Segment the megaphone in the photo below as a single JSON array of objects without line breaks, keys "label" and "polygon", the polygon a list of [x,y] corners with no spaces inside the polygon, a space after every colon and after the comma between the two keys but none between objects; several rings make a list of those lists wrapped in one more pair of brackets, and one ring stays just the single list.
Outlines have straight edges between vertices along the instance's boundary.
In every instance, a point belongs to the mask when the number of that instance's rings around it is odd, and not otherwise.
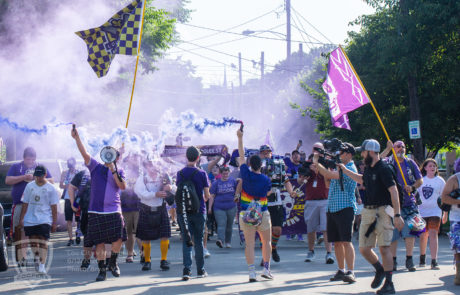
[{"label": "megaphone", "polygon": [[115,162],[118,156],[119,156],[119,152],[114,148],[110,146],[106,146],[101,150],[100,155],[101,160],[105,163],[108,164]]}]

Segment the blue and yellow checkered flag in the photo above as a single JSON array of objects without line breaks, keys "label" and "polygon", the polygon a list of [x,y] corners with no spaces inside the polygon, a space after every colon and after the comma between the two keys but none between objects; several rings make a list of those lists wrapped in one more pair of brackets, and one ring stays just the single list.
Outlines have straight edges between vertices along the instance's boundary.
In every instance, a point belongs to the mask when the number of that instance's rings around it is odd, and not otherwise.
[{"label": "blue and yellow checkered flag", "polygon": [[77,32],[75,33],[84,40],[88,48],[88,62],[96,74],[99,78],[105,76],[109,69],[112,60],[116,54],[132,55],[136,55],[137,51],[142,12],[142,0],[136,0],[118,12],[100,27]]}]

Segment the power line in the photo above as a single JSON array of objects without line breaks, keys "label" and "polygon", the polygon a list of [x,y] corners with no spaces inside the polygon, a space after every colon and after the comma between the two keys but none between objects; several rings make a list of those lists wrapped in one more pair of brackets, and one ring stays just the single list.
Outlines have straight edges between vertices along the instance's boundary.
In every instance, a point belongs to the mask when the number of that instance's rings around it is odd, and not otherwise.
[{"label": "power line", "polygon": [[[231,30],[235,28],[239,27],[252,22],[261,18],[267,15],[272,13],[277,11],[275,10],[283,6],[281,5],[276,8],[269,11],[261,15],[247,21],[238,25],[225,29],[225,31]],[[201,37],[194,39],[190,40],[191,42],[204,39],[209,37],[214,36],[221,33],[222,32],[218,32],[216,33],[215,33]]]},{"label": "power line", "polygon": [[[308,24],[321,35],[329,42],[330,42],[330,45],[335,45],[337,44],[333,44],[333,42],[328,38],[314,26],[304,17],[293,8],[291,4],[291,8],[294,12],[296,14],[302,18]],[[325,45],[327,45],[326,43]]]},{"label": "power line", "polygon": [[[201,29],[207,30],[236,35],[242,36],[246,36],[254,38],[264,39],[269,40],[273,40],[286,42],[286,40],[284,39],[269,37],[259,36],[251,34],[252,35],[245,35],[241,33],[232,32],[228,31],[215,29],[189,24],[184,23],[183,25],[194,27]],[[313,45],[336,45],[331,43],[314,42],[307,42]],[[302,43],[304,43],[304,41],[295,40],[291,40],[291,42]],[[181,41],[183,42],[190,43],[190,41]]]},{"label": "power line", "polygon": [[[293,26],[299,31],[299,32],[302,38],[305,41],[306,45],[309,47],[310,51],[312,47],[308,44],[304,37],[304,35],[301,30],[297,27],[297,24],[294,18],[292,19],[294,24]],[[307,33],[307,37],[310,42],[311,40],[309,39],[309,35]],[[298,18],[297,19],[298,21]]]},{"label": "power line", "polygon": [[[244,37],[239,38],[212,44],[206,45],[206,47],[213,47],[229,43],[241,40],[246,39],[250,37],[249,35],[244,35]],[[286,24],[281,24],[276,26],[260,32],[256,32],[255,35],[259,35],[265,33],[265,31],[269,30],[273,30],[285,25]],[[177,51],[173,52],[167,52],[170,54],[174,54],[181,53],[181,51]],[[201,47],[195,47],[188,50],[194,50],[201,49]],[[192,42],[193,40],[189,41],[181,41],[184,42]]]}]

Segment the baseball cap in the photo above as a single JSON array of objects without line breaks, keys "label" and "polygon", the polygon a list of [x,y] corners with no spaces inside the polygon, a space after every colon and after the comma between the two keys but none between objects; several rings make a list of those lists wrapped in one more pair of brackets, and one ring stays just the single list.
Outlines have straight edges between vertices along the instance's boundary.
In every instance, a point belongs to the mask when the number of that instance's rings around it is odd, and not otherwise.
[{"label": "baseball cap", "polygon": [[260,152],[265,151],[272,151],[269,145],[263,144],[265,145],[260,146],[259,152],[260,150]]},{"label": "baseball cap", "polygon": [[35,169],[33,176],[35,176],[40,177],[46,175],[46,168],[42,165],[38,165]]},{"label": "baseball cap", "polygon": [[199,157],[200,153],[199,149],[198,148],[194,146],[191,146],[187,148],[186,152],[186,156],[189,161],[194,161]]},{"label": "baseball cap", "polygon": [[369,151],[373,151],[377,153],[380,152],[380,144],[374,139],[368,139],[364,140],[361,146],[361,147],[356,148],[356,152]]},{"label": "baseball cap", "polygon": [[354,146],[350,143],[349,143],[346,142],[342,144],[347,148],[345,148],[341,149],[341,151],[349,153],[353,155],[356,153],[356,150]]}]

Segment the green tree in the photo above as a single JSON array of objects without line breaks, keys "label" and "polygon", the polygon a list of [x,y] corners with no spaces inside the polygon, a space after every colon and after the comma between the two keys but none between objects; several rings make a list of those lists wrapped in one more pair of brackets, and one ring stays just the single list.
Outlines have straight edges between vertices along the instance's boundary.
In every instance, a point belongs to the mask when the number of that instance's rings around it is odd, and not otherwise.
[{"label": "green tree", "polygon": [[[457,70],[460,64],[459,51],[460,5],[458,1],[437,0],[427,1],[409,1],[370,0],[365,1],[376,8],[376,13],[358,18],[354,23],[362,26],[360,32],[350,33],[346,51],[374,103],[391,138],[405,140],[412,149],[418,161],[424,159],[423,151],[417,148],[417,141],[410,142],[407,124],[409,120],[420,119],[424,145],[435,154],[441,147],[451,147],[460,140],[460,132],[458,121],[458,111],[460,104],[458,97],[460,76]],[[385,142],[385,137],[370,106],[366,105],[348,115],[354,132],[332,128],[326,97],[318,85],[307,85],[306,90],[323,104],[319,109],[304,109],[307,113],[318,121],[317,131],[328,137],[335,136],[359,145],[364,138],[373,137]]]}]

